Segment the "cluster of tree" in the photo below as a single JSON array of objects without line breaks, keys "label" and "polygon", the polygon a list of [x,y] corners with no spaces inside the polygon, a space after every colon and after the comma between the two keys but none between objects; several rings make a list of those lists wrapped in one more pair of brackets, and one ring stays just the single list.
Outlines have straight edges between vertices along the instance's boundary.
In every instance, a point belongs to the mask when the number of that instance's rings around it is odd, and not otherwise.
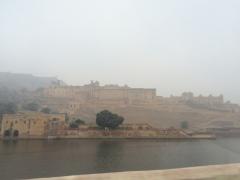
[{"label": "cluster of tree", "polygon": [[189,125],[187,121],[182,121],[180,125],[182,129],[188,129],[189,127]]},{"label": "cluster of tree", "polygon": [[80,119],[78,119],[76,120],[72,122],[71,122],[69,126],[71,127],[69,128],[79,128],[80,125],[84,125],[85,123],[86,122]]},{"label": "cluster of tree", "polygon": [[51,112],[51,109],[47,107],[43,108],[42,108],[41,112],[48,114],[52,113]]},{"label": "cluster of tree", "polygon": [[18,103],[20,102],[22,98],[22,94],[19,94],[21,93],[15,90],[11,89],[10,89],[6,87],[1,87],[1,84],[0,87],[0,101],[3,103],[7,103],[11,102]]},{"label": "cluster of tree", "polygon": [[[17,112],[18,108],[16,104],[11,102],[9,103],[0,103],[0,118],[1,118],[3,114],[13,114]],[[25,110],[32,111],[39,111],[40,107],[41,106],[36,103],[32,102],[33,103],[24,104],[22,108]],[[41,112],[49,114],[50,112],[51,114],[51,109],[47,107],[41,110]]]},{"label": "cluster of tree", "polygon": [[21,107],[25,110],[32,111],[39,111],[40,107],[40,105],[34,102],[32,102],[30,103],[25,104]]},{"label": "cluster of tree", "polygon": [[1,118],[3,114],[12,114],[16,113],[17,109],[17,105],[13,103],[0,103],[0,118]]},{"label": "cluster of tree", "polygon": [[105,110],[100,112],[99,112],[96,117],[96,123],[99,127],[104,128],[114,129],[116,128],[123,123],[124,119],[123,117],[118,115],[119,114],[115,114],[107,110]]},{"label": "cluster of tree", "polygon": [[41,107],[38,103],[34,102],[32,102],[30,103],[25,104],[21,107],[25,110],[30,111],[38,111],[41,110],[39,111],[47,114],[50,114],[51,113],[51,109],[47,107],[45,107],[41,109]]}]

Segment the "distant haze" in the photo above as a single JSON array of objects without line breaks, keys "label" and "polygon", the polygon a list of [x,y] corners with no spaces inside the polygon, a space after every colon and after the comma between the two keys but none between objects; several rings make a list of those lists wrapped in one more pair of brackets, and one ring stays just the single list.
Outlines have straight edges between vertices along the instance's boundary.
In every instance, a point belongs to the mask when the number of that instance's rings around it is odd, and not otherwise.
[{"label": "distant haze", "polygon": [[41,76],[56,76],[69,84],[84,84],[91,80],[97,80],[104,84],[127,84],[132,87],[158,88],[158,94],[163,96],[178,95],[185,91],[192,91],[196,94],[211,94],[215,95],[224,94],[225,98],[240,103],[240,0],[234,0],[121,0],[81,0],[20,0],[0,0],[0,72],[28,73]]}]

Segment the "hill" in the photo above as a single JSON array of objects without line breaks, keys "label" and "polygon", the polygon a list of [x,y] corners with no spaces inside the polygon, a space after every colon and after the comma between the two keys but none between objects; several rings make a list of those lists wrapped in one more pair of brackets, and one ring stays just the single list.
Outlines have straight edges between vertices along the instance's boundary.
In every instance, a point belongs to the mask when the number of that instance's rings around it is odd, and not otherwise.
[{"label": "hill", "polygon": [[187,121],[191,129],[198,129],[210,127],[240,127],[240,113],[223,112],[192,108],[184,105],[170,105],[168,106],[144,107],[135,106],[119,107],[110,106],[106,107],[102,106],[103,107],[97,106],[84,106],[79,108],[78,115],[82,119],[89,123],[95,123],[95,115],[100,111],[106,109],[119,114],[125,117],[125,123],[148,123],[156,127],[164,128],[175,127],[180,127],[181,121]]},{"label": "hill", "polygon": [[21,74],[4,72],[0,72],[0,102],[14,102],[18,103],[23,101],[23,100],[28,98],[32,96],[32,91],[34,91],[40,88],[44,88],[49,86],[54,83],[66,84],[62,81],[61,81],[54,77],[40,77],[34,76],[30,74]]},{"label": "hill", "polygon": [[59,80],[55,77],[42,77],[34,76],[30,74],[20,74],[16,73],[0,72],[0,88],[6,88],[14,90],[17,90],[26,89],[31,91],[36,89],[41,88],[47,87],[54,83],[66,84],[63,81]]}]

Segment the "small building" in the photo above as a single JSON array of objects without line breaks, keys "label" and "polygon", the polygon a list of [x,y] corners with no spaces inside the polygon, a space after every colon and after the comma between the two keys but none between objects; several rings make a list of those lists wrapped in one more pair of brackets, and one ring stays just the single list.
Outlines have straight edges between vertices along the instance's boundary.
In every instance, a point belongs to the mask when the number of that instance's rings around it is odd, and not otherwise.
[{"label": "small building", "polygon": [[26,111],[28,112],[19,112],[15,114],[4,114],[2,119],[1,132],[2,137],[9,138],[13,137],[18,138],[16,137],[23,138],[42,138],[46,136],[48,136],[49,130],[49,125],[53,122],[60,122],[64,123],[65,121],[65,114],[47,114],[40,112],[30,112]]}]

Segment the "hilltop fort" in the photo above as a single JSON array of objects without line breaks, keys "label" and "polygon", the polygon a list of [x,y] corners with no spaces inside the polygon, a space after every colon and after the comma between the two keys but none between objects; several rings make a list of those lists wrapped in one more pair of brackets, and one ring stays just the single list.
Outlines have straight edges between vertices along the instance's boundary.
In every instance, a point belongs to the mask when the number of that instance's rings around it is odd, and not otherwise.
[{"label": "hilltop fort", "polygon": [[[2,133],[12,134],[14,135],[14,131],[7,131],[10,129],[17,129],[21,131],[15,133],[16,134],[20,133],[23,137],[28,136],[45,136],[51,134],[53,129],[55,135],[57,131],[61,134],[71,133],[75,132],[74,137],[79,135],[79,131],[66,131],[65,123],[78,119],[84,120],[88,124],[93,124],[96,120],[96,114],[101,111],[106,109],[119,114],[124,117],[131,126],[138,125],[141,130],[143,124],[147,124],[153,128],[150,133],[155,132],[154,128],[170,129],[167,132],[175,133],[170,128],[181,128],[183,123],[187,124],[188,129],[197,130],[212,128],[240,128],[240,109],[238,105],[224,100],[223,95],[213,96],[214,95],[204,96],[200,95],[196,96],[191,92],[185,92],[180,96],[163,97],[158,95],[156,88],[132,88],[126,85],[122,86],[116,85],[102,85],[97,81],[92,81],[88,84],[80,86],[71,86],[55,81],[50,86],[27,92],[28,96],[23,103],[18,104],[21,111],[26,108],[31,111],[3,116]],[[51,113],[43,111],[48,114],[39,113],[38,105],[40,109],[51,110]],[[29,103],[33,105],[39,104],[30,108],[24,105],[24,103]],[[88,129],[95,129],[91,126],[84,126]],[[55,124],[59,128],[60,129],[55,129]],[[60,122],[55,120],[60,118]],[[92,134],[97,134],[94,130]],[[32,113],[33,110],[37,113]]]},{"label": "hilltop fort", "polygon": [[238,105],[228,102],[224,102],[224,98],[223,95],[215,96],[210,95],[206,96],[198,95],[200,96],[194,96],[194,94],[190,92],[186,92],[181,95],[183,96],[176,96],[166,97],[158,96],[154,88],[150,89],[142,88],[130,88],[129,86],[109,85],[100,86],[100,83],[97,81],[91,81],[91,83],[86,85],[80,86],[71,86],[61,85],[55,84],[47,88],[44,88],[39,95],[41,97],[47,99],[46,106],[55,106],[55,108],[61,111],[64,110],[70,114],[74,114],[78,112],[81,107],[86,106],[140,106],[144,107],[147,106],[149,107],[165,105],[186,105],[197,108],[203,108],[211,110],[236,112],[239,111]]}]

